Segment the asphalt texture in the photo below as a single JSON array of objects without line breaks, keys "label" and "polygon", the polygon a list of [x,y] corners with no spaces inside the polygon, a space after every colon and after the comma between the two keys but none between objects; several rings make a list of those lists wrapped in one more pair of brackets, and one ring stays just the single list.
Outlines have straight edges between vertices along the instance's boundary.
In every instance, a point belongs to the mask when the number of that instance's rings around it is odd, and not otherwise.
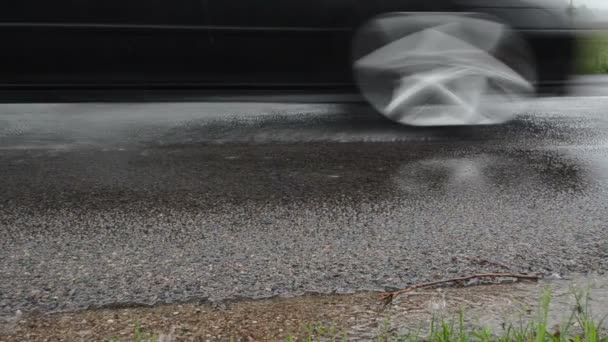
[{"label": "asphalt texture", "polygon": [[221,304],[225,300],[320,293],[341,293],[398,288],[412,283],[488,271],[505,271],[499,264],[509,266],[514,271],[566,275],[573,272],[608,270],[608,97],[540,99],[514,121],[498,126],[417,129],[400,126],[379,117],[362,104],[311,104],[226,103],[0,104],[0,316],[10,316],[35,310],[43,312],[188,301],[209,301]]}]

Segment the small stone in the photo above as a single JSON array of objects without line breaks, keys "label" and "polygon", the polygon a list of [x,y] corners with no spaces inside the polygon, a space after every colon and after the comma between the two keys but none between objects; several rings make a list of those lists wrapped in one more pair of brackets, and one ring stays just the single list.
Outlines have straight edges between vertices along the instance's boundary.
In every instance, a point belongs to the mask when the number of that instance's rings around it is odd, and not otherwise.
[{"label": "small stone", "polygon": [[113,319],[109,319],[108,318],[107,323],[112,324],[115,322]]},{"label": "small stone", "polygon": [[180,312],[177,311],[173,312],[173,315],[178,315],[179,313]]}]

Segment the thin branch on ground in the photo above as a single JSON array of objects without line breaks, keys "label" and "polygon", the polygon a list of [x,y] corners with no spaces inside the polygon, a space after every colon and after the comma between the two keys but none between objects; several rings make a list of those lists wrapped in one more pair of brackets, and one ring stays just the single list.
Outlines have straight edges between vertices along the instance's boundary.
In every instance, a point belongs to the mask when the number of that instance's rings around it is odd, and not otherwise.
[{"label": "thin branch on ground", "polygon": [[379,299],[387,305],[391,304],[394,298],[402,294],[408,293],[416,290],[454,283],[459,284],[464,284],[465,281],[476,279],[486,279],[509,278],[519,281],[523,280],[534,281],[538,281],[542,277],[538,275],[518,274],[512,273],[488,273],[484,274],[476,274],[458,278],[454,278],[418,284],[412,285],[402,289],[381,294]]}]

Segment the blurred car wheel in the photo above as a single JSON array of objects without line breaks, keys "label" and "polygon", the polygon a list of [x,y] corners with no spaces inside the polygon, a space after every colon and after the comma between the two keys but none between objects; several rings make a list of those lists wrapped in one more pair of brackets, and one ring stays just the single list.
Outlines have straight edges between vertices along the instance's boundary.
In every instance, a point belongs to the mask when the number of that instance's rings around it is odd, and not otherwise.
[{"label": "blurred car wheel", "polygon": [[358,86],[364,97],[381,113],[392,120],[404,124],[422,126],[449,125],[498,124],[513,118],[525,102],[525,98],[534,93],[535,69],[531,53],[525,42],[505,24],[488,17],[475,14],[458,15],[435,13],[388,13],[372,19],[357,31],[353,43],[353,69]]}]

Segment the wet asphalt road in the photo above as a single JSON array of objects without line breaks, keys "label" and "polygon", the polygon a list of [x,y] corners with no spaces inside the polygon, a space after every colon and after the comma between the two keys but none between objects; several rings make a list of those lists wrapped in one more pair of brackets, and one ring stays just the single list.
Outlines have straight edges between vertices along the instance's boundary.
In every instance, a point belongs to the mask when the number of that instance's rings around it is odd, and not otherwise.
[{"label": "wet asphalt road", "polygon": [[502,269],[462,257],[486,259],[510,266],[516,271],[552,274],[608,269],[608,98],[541,99],[515,121],[503,126],[418,129],[403,127],[387,122],[359,104],[169,103],[123,104],[0,104],[0,316],[13,315],[17,312],[67,310],[90,307],[198,300],[218,301],[246,297],[292,296],[310,292],[346,292],[400,287],[414,282]]}]

